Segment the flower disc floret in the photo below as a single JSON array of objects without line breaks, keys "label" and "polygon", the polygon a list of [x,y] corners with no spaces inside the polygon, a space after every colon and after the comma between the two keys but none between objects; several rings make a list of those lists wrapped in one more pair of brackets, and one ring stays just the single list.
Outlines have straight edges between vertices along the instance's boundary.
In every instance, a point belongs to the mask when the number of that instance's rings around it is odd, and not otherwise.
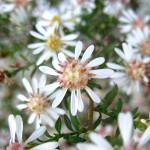
[{"label": "flower disc floret", "polygon": [[144,41],[140,46],[141,52],[145,55],[150,55],[150,39],[148,39]]},{"label": "flower disc floret", "polygon": [[138,79],[142,79],[145,73],[145,68],[143,64],[144,63],[142,63],[139,61],[135,59],[136,60],[133,60],[129,63],[128,64],[126,67],[126,71],[130,78],[132,78],[134,80]]},{"label": "flower disc floret", "polygon": [[85,88],[90,77],[91,76],[88,71],[88,68],[86,68],[86,63],[83,63],[83,65],[80,61],[76,60],[71,60],[73,61],[65,61],[61,66],[60,64],[61,68],[60,75],[58,79],[58,81],[61,85],[62,87],[71,89],[84,88]]}]

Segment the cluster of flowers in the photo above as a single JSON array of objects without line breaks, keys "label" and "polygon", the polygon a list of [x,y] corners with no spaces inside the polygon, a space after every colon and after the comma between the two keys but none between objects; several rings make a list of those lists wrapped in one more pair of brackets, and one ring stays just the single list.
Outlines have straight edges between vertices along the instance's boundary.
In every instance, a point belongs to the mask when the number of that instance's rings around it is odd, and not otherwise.
[{"label": "cluster of flowers", "polygon": [[[22,94],[18,94],[18,98],[22,103],[15,106],[20,110],[26,110],[30,115],[27,122],[30,124],[34,122],[36,130],[33,133],[24,143],[22,139],[23,125],[22,118],[18,115],[15,117],[11,114],[8,119],[11,137],[10,142],[6,149],[9,150],[22,150],[27,149],[29,143],[43,135],[46,130],[46,126],[40,126],[43,125],[47,125],[53,128],[57,119],[62,115],[68,112],[63,109],[58,107],[65,98],[65,97],[69,92],[70,110],[69,110],[74,117],[78,112],[83,112],[84,108],[84,104],[82,96],[82,92],[84,89],[94,103],[101,103],[101,98],[88,85],[89,80],[93,79],[102,79],[111,78],[110,84],[116,83],[124,91],[128,94],[139,92],[142,85],[148,85],[150,81],[147,67],[150,61],[150,29],[148,25],[149,17],[142,17],[137,14],[131,9],[125,9],[125,4],[129,3],[129,0],[106,0],[104,3],[104,13],[108,13],[109,15],[118,16],[120,23],[119,27],[122,39],[124,35],[126,43],[122,44],[123,52],[120,48],[115,48],[115,52],[123,59],[123,63],[121,65],[116,63],[106,62],[108,69],[100,66],[105,62],[105,58],[101,56],[93,59],[90,62],[94,49],[94,45],[91,45],[85,48],[82,42],[77,40],[79,33],[74,33],[76,24],[81,22],[81,16],[85,8],[87,13],[89,13],[96,7],[94,0],[67,0],[59,4],[58,8],[54,7],[50,8],[42,0],[38,0],[36,9],[32,11],[32,15],[37,18],[35,26],[36,31],[30,31],[30,33],[33,38],[34,43],[28,45],[28,49],[33,50],[33,55],[37,55],[38,58],[36,64],[41,72],[39,77],[34,76],[31,80],[31,83],[26,77],[22,78],[22,82],[27,92],[27,97]],[[139,141],[131,143],[133,124],[133,119],[131,113],[120,113],[118,117],[118,125],[123,141],[123,146],[120,148],[125,150],[132,149],[144,149],[150,138],[150,127],[148,127]],[[29,3],[33,0],[11,0],[11,2],[0,2],[0,14],[10,13],[10,19],[17,24],[28,19],[27,9],[31,10]],[[90,133],[90,139],[95,144],[84,143],[86,144],[77,144],[77,149],[91,149],[96,150],[100,149],[105,150],[112,150],[113,148],[102,136],[95,133]],[[48,142],[31,148],[31,150],[40,150],[44,149],[51,150],[55,149],[59,146],[58,142]],[[0,73],[0,82],[4,79],[8,81],[7,75],[1,70]],[[54,82],[47,84],[46,74],[51,76],[47,76]],[[71,50],[67,50],[71,47],[75,47],[74,54]],[[15,136],[17,136],[17,141],[15,140]],[[45,62],[48,65],[44,65]]]}]

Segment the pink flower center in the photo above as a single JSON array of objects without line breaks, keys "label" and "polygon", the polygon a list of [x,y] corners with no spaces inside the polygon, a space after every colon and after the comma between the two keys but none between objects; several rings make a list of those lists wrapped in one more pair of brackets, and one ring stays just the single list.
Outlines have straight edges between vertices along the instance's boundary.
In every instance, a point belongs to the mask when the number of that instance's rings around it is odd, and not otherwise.
[{"label": "pink flower center", "polygon": [[126,69],[126,71],[130,78],[134,80],[139,79],[141,79],[142,81],[144,74],[145,76],[145,69],[144,64],[137,60],[135,60],[131,61],[131,62],[127,64]]},{"label": "pink flower center", "polygon": [[148,39],[144,41],[140,46],[141,51],[144,55],[148,55],[149,57],[150,53],[150,39]]},{"label": "pink flower center", "polygon": [[28,4],[30,0],[15,0],[16,7],[25,7],[27,4],[27,2]]},{"label": "pink flower center", "polygon": [[57,71],[61,74],[60,75],[58,79],[59,84],[60,83],[62,87],[72,89],[80,88],[84,88],[86,86],[89,79],[93,75],[88,73],[88,68],[86,68],[86,65],[87,63],[82,64],[82,63],[77,60],[68,60],[66,61],[62,64],[60,64],[61,68],[61,71]]},{"label": "pink flower center", "polygon": [[142,18],[138,17],[137,19],[132,22],[132,27],[135,28],[143,28],[145,25],[145,23]]},{"label": "pink flower center", "polygon": [[25,150],[23,145],[18,143],[12,143],[5,149],[8,150]]}]

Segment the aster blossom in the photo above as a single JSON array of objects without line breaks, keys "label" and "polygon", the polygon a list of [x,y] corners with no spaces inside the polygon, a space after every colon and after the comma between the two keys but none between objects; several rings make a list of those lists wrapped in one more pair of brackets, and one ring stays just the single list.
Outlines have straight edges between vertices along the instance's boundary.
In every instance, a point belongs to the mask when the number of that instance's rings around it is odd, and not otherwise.
[{"label": "aster blossom", "polygon": [[124,89],[122,90],[125,90],[127,94],[131,94],[131,92],[138,92],[140,89],[140,84],[141,82],[148,83],[149,80],[146,74],[145,66],[140,55],[136,55],[132,47],[129,45],[125,43],[122,44],[123,50],[123,51],[117,48],[115,48],[115,52],[124,60],[124,64],[122,65],[121,65],[114,63],[108,62],[107,65],[110,68],[116,70],[116,72],[110,77],[114,80],[111,80],[116,83]]},{"label": "aster blossom", "polygon": [[145,27],[142,29],[139,28],[132,31],[131,34],[130,33],[127,37],[127,42],[131,45],[135,47],[136,51],[140,53],[145,56],[149,56],[148,57],[150,56],[150,29],[149,27]]},{"label": "aster blossom", "polygon": [[62,54],[64,53],[59,53],[58,58],[60,62],[54,61],[53,62],[53,66],[54,66],[56,70],[53,69],[47,66],[40,66],[39,68],[43,73],[55,76],[57,77],[57,81],[52,84],[48,85],[46,85],[44,89],[47,91],[51,91],[52,92],[56,90],[59,86],[61,88],[57,93],[55,98],[52,104],[52,107],[56,107],[60,104],[64,97],[68,89],[69,90],[71,91],[71,111],[72,115],[76,115],[77,111],[77,110],[81,112],[82,112],[84,107],[83,102],[81,96],[81,89],[85,89],[86,91],[94,102],[98,103],[100,102],[100,98],[87,86],[88,81],[92,78],[97,78],[101,79],[108,78],[114,71],[110,69],[105,68],[103,69],[92,70],[92,67],[95,67],[101,65],[106,60],[102,57],[97,58],[89,62],[89,60],[94,50],[94,46],[92,45],[87,48],[83,55],[81,61],[79,58],[80,55],[82,50],[82,43],[80,40],[76,45],[75,50],[74,59],[67,58]]},{"label": "aster blossom", "polygon": [[25,103],[17,105],[17,108],[21,110],[27,109],[30,113],[30,116],[28,120],[29,125],[30,124],[34,122],[36,123],[36,127],[37,129],[40,125],[40,123],[47,124],[51,127],[54,127],[55,121],[58,119],[59,115],[63,115],[65,113],[63,109],[59,108],[52,108],[49,103],[48,100],[49,99],[48,97],[49,93],[43,91],[43,87],[44,87],[46,83],[46,79],[45,75],[41,76],[40,80],[38,82],[38,78],[34,77],[32,79],[32,86],[26,78],[23,78],[22,81],[28,93],[28,97],[25,96],[21,94],[18,94],[18,99],[19,99]]},{"label": "aster blossom", "polygon": [[[10,133],[11,137],[10,142],[7,148],[5,149],[8,150],[24,150],[26,148],[27,144],[35,140],[41,136],[46,131],[46,127],[44,126],[39,127],[38,129],[34,131],[28,139],[27,139],[24,143],[22,138],[23,128],[23,122],[21,116],[17,115],[15,118],[14,115],[9,115],[8,120],[10,131]],[[42,144],[34,147],[29,150],[41,150],[41,148],[44,148],[46,150],[52,150],[57,147],[58,147],[58,143],[56,142],[49,142]],[[17,136],[17,141],[15,137],[15,136]]]},{"label": "aster blossom", "polygon": [[[118,149],[125,150],[144,150],[144,148],[147,148],[147,144],[150,139],[150,127],[147,128],[140,139],[138,143],[134,143],[136,142],[132,139],[135,138],[132,136],[133,126],[133,118],[131,113],[129,112],[124,113],[120,112],[118,116],[118,124],[120,132],[123,142],[123,146],[122,146]],[[110,143],[101,135],[93,132],[92,131],[89,135],[90,139],[93,142],[91,143],[86,143],[82,144],[82,143],[77,144],[77,148],[80,150],[86,149],[87,150],[114,150],[114,149]],[[132,144],[131,142],[132,140]]]},{"label": "aster blossom", "polygon": [[69,56],[73,54],[65,48],[67,47],[65,46],[74,46],[76,42],[74,41],[78,36],[78,34],[70,34],[65,36],[63,32],[59,30],[58,23],[55,23],[53,26],[46,29],[42,27],[42,26],[38,24],[36,25],[36,29],[37,29],[39,33],[38,33],[34,31],[30,31],[30,34],[36,38],[42,40],[43,40],[43,42],[33,43],[35,44],[30,44],[29,43],[28,48],[34,49],[33,54],[38,54],[42,52],[43,52],[41,56],[39,58],[36,64],[39,65],[45,60],[49,60],[50,57],[57,59],[57,54],[61,51]]},{"label": "aster blossom", "polygon": [[121,23],[119,26],[121,32],[124,33],[128,33],[135,29],[139,29],[138,28],[142,29],[146,26],[147,26],[148,23],[150,19],[149,16],[143,16],[145,17],[140,16],[137,14],[131,9],[126,9],[128,10],[124,10],[122,13],[122,16],[119,17],[119,20]]}]

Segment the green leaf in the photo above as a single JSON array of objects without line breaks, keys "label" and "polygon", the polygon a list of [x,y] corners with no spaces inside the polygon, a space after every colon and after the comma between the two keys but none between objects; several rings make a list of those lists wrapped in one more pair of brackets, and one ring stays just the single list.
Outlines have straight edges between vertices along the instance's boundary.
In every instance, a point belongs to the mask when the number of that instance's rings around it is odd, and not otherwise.
[{"label": "green leaf", "polygon": [[85,142],[86,140],[80,137],[71,135],[69,135],[65,138],[71,143],[74,143]]},{"label": "green leaf", "polygon": [[117,106],[117,111],[120,112],[121,112],[122,108],[122,106],[123,104],[121,99],[118,99]]},{"label": "green leaf", "polygon": [[56,122],[55,124],[55,128],[58,133],[60,133],[61,129],[61,118],[59,117]]},{"label": "green leaf", "polygon": [[93,130],[97,128],[96,127],[100,124],[101,120],[101,115],[100,115],[97,120],[93,123]]},{"label": "green leaf", "polygon": [[139,121],[135,121],[134,123],[137,128],[142,131],[146,131],[145,130],[147,127],[143,122]]},{"label": "green leaf", "polygon": [[64,121],[66,126],[69,130],[74,131],[72,127],[71,122],[67,115],[64,115]]},{"label": "green leaf", "polygon": [[73,126],[78,132],[80,124],[78,120],[77,116],[72,116],[70,113],[70,118]]}]

